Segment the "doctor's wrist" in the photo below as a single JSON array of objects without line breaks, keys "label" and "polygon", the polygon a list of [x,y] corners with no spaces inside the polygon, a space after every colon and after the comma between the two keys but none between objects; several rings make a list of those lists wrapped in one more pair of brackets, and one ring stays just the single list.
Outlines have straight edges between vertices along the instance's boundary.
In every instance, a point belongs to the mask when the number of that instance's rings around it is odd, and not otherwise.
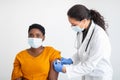
[{"label": "doctor's wrist", "polygon": [[62,71],[64,73],[66,73],[66,68],[67,67],[63,66]]}]

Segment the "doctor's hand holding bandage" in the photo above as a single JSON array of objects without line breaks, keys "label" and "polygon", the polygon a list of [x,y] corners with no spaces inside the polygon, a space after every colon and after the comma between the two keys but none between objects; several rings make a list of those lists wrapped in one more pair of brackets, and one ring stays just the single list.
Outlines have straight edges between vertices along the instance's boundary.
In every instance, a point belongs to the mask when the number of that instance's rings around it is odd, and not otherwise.
[{"label": "doctor's hand holding bandage", "polygon": [[[68,19],[71,25],[71,27],[76,33],[76,51],[74,55],[70,58],[61,58],[61,60],[59,61],[54,61],[54,68],[56,72],[61,72],[66,73],[69,79],[79,78],[80,80],[112,80],[112,68],[110,60],[111,52],[111,47],[109,39],[107,34],[106,33],[106,24],[104,20],[104,18],[98,11],[90,9],[90,10],[86,7],[83,5],[77,4],[70,8],[67,14],[68,15]],[[80,79],[81,77],[82,79]]]},{"label": "doctor's hand holding bandage", "polygon": [[62,65],[69,65],[73,63],[72,59],[70,58],[63,58],[62,56],[61,60],[57,61],[59,60],[54,61],[54,68],[57,72],[61,72],[65,73],[66,72],[66,68]]}]

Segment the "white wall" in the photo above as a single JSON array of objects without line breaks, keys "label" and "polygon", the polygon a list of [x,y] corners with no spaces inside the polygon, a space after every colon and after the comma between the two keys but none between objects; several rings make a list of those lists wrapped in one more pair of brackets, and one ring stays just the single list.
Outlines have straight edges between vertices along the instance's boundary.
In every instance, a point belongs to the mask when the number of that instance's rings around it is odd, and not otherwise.
[{"label": "white wall", "polygon": [[[120,31],[119,33],[120,27],[119,19],[120,17],[120,8],[119,10],[120,1],[118,0],[70,0],[0,0],[0,80],[10,80],[11,72],[15,55],[20,51],[29,47],[29,45],[27,43],[27,34],[28,26],[32,24],[33,23],[38,23],[43,25],[46,29],[46,36],[45,45],[50,45],[58,49],[62,52],[62,56],[69,57],[74,53],[74,45],[75,33],[71,30],[70,25],[67,19],[67,15],[66,14],[69,8],[78,3],[84,4],[89,8],[95,9],[99,11],[105,18],[109,25],[110,26],[108,31],[112,46],[112,53],[111,60],[113,67],[114,71],[113,80],[120,80],[120,75],[119,77],[120,71],[120,60],[119,55],[120,57],[120,51],[119,47],[120,43],[120,35],[119,37]],[[64,75],[66,74],[60,74],[59,80],[67,80],[67,77]]]}]

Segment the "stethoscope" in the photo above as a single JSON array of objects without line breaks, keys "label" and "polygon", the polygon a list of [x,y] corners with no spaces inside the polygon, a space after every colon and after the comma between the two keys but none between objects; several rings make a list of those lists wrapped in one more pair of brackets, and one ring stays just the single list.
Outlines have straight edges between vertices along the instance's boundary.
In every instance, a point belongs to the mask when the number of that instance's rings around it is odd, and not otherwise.
[{"label": "stethoscope", "polygon": [[90,37],[88,41],[87,45],[85,49],[85,52],[87,52],[87,48],[88,48],[90,42],[94,32],[95,28],[94,28]]}]

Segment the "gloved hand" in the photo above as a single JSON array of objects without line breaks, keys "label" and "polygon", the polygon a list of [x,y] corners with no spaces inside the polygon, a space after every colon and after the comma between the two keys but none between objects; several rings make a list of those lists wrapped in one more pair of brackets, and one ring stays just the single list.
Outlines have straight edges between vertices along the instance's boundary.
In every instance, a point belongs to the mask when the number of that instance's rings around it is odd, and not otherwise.
[{"label": "gloved hand", "polygon": [[61,60],[61,64],[69,64],[69,65],[73,63],[72,59],[70,58],[66,59],[68,58],[63,58],[62,56]]},{"label": "gloved hand", "polygon": [[63,66],[60,61],[59,63],[56,59],[54,62],[54,67],[55,71],[60,72],[62,72]]}]

